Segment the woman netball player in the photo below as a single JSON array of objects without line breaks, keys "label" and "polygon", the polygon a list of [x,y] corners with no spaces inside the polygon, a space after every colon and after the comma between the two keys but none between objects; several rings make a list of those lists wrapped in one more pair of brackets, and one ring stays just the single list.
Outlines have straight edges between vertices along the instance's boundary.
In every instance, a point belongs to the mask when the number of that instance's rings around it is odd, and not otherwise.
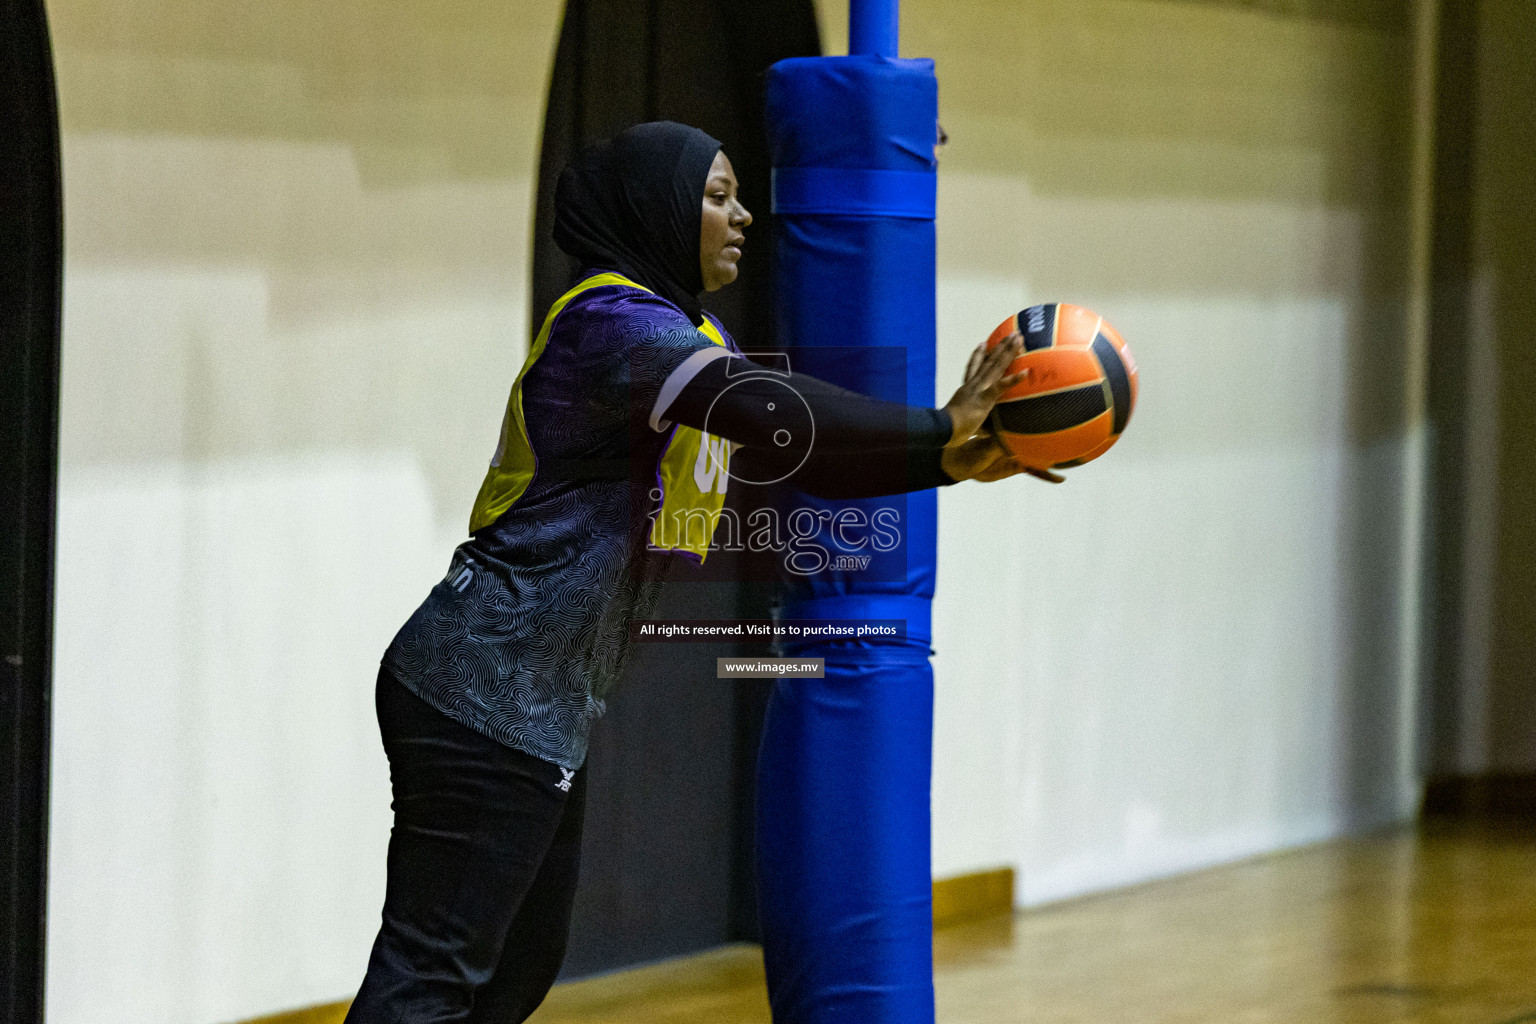
[{"label": "woman netball player", "polygon": [[[654,531],[665,515],[718,514],[731,450],[761,480],[792,471],[795,488],[835,498],[872,496],[1009,476],[1021,470],[981,428],[998,395],[1016,379],[1005,374],[1020,339],[972,356],[963,385],[941,410],[868,399],[799,373],[744,380],[745,361],[718,322],[700,309],[699,295],[734,281],[750,215],[740,202],[732,166],[714,139],[693,128],[662,121],[631,128],[582,152],[561,174],[555,196],[554,240],[583,265],[579,282],[554,305],[512,390],[498,448],[471,517],[471,538],[455,552],[449,572],[399,632],[384,655],[376,689],[377,713],[391,772],[394,811],[382,922],[362,985],[346,1019],[353,1024],[524,1020],[544,998],[562,963],[578,871],[589,730],[626,658],[629,620],[650,614],[666,558],[704,554],[709,538],[672,538]],[[785,456],[781,399],[786,386],[803,400],[816,429],[813,447]],[[719,473],[694,472],[714,462]]]}]

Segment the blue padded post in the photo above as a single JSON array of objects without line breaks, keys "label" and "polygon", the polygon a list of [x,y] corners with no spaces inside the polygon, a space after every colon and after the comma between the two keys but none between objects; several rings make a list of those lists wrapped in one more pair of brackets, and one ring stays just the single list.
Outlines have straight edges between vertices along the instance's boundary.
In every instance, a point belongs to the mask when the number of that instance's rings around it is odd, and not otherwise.
[{"label": "blue padded post", "polygon": [[[901,546],[875,565],[885,572],[824,572],[788,586],[779,616],[788,619],[904,619],[907,638],[889,643],[838,641],[788,646],[791,654],[826,658],[825,679],[782,679],[772,691],[761,751],[757,803],[760,910],[769,992],[776,1024],[929,1024],[933,1022],[930,805],[933,688],[929,646],[936,540],[936,494],[926,493],[836,504],[797,494],[793,500],[812,509],[894,507],[900,510]],[[935,367],[935,159],[937,87],[932,61],[852,56],[787,60],[771,67],[767,82],[768,126],[775,174],[777,323],[794,367],[878,398],[932,405]]]},{"label": "blue padded post", "polygon": [[849,48],[850,55],[863,55],[885,57],[895,57],[899,55],[899,0],[851,0]]}]

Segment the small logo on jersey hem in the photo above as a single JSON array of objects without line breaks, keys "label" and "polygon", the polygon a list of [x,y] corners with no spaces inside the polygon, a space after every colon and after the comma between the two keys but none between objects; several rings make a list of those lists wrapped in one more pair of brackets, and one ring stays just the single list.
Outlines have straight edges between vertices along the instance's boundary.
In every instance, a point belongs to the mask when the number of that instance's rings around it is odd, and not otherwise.
[{"label": "small logo on jersey hem", "polygon": [[559,768],[560,772],[563,777],[561,781],[556,784],[556,788],[562,791],[569,792],[571,788],[575,772],[563,768]]}]

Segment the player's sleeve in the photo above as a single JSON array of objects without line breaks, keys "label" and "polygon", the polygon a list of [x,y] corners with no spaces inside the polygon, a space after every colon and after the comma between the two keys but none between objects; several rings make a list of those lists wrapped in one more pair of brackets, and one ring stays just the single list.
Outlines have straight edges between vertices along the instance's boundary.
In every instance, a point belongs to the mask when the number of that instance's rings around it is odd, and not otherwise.
[{"label": "player's sleeve", "polygon": [[[662,418],[677,401],[679,395],[714,363],[716,372],[726,364],[717,361],[737,358],[730,351],[705,339],[707,345],[695,349],[675,365],[662,381],[654,399],[649,405],[648,424],[652,430],[660,432],[669,429],[674,420]],[[641,401],[648,395],[642,392]]]},{"label": "player's sleeve", "polygon": [[625,357],[629,395],[632,407],[653,431],[666,431],[672,423],[661,416],[681,390],[705,367],[717,360],[731,357],[731,353],[692,327],[679,325],[657,327],[634,339],[626,346]]},{"label": "player's sleeve", "polygon": [[[734,458],[745,458],[764,479],[794,474],[791,482],[797,489],[828,498],[870,497],[930,488],[955,482],[941,469],[942,452],[954,429],[947,411],[872,399],[805,374],[785,372],[752,373],[763,369],[739,357],[705,360],[700,362],[659,392],[653,422],[663,416],[727,439],[744,447]],[[785,422],[785,406],[793,406],[806,417],[803,422]]]},{"label": "player's sleeve", "polygon": [[749,447],[775,446],[775,435],[783,426],[782,403],[785,396],[807,412],[814,427],[816,447],[827,452],[898,448],[941,449],[952,437],[953,423],[945,410],[878,400],[847,390],[806,374],[766,369],[737,356],[680,366],[681,373],[658,393],[658,406],[653,415],[660,423],[662,416]]}]

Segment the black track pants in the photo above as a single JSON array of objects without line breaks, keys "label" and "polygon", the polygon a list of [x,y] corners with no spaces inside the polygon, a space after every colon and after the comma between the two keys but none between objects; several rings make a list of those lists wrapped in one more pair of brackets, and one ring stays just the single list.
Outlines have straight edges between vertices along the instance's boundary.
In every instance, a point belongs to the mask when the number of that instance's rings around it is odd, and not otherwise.
[{"label": "black track pants", "polygon": [[387,886],[381,929],[373,947],[365,979],[346,1019],[347,1024],[436,1024],[440,1022],[521,1022],[535,1010],[552,985],[563,959],[578,873],[586,774],[584,768],[568,779],[559,767],[500,744],[457,723],[417,697],[386,672],[381,672],[376,691],[377,713],[391,772],[394,820],[388,851]]}]

